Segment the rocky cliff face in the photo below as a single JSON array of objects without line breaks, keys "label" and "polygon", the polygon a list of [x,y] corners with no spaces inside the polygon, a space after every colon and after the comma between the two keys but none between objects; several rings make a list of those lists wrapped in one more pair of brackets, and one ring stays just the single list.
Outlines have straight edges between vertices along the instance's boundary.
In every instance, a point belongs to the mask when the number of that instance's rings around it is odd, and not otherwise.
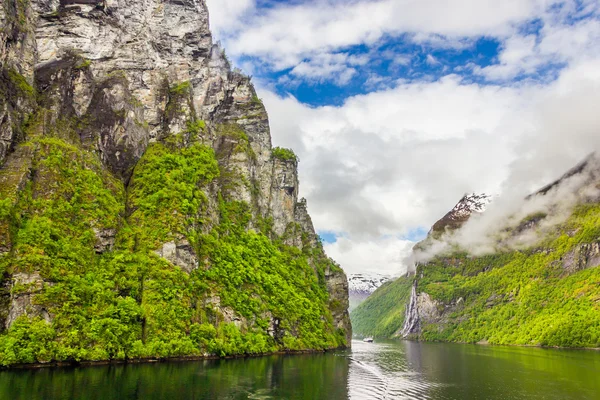
[{"label": "rocky cliff face", "polygon": [[[201,0],[3,0],[0,10],[0,189],[2,205],[0,212],[0,257],[4,257],[4,309],[0,314],[8,329],[21,316],[42,316],[50,322],[53,314],[36,299],[38,293],[53,285],[55,278],[20,259],[23,228],[33,214],[42,215],[59,201],[78,199],[85,194],[87,178],[102,187],[102,193],[92,190],[79,209],[62,210],[61,218],[67,216],[86,230],[87,257],[103,257],[127,246],[132,252],[143,248],[187,273],[210,269],[214,260],[204,252],[199,238],[230,222],[231,214],[224,210],[233,204],[243,204],[249,210],[245,230],[263,232],[274,243],[295,247],[312,268],[328,298],[323,318],[349,338],[351,331],[347,310],[348,297],[345,273],[325,256],[306,210],[306,202],[298,199],[297,160],[273,155],[267,114],[248,77],[232,69],[222,49],[212,41],[206,4]],[[220,312],[228,320],[242,319],[224,305]],[[171,192],[182,194],[184,200],[169,198]],[[271,312],[269,326],[281,319]],[[152,205],[146,200],[161,195]],[[78,178],[93,171],[94,177]]]}]

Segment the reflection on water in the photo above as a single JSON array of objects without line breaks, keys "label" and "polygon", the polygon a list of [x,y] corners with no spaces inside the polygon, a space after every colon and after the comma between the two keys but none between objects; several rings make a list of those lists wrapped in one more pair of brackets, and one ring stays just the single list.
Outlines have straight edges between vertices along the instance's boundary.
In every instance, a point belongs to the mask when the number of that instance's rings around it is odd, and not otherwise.
[{"label": "reflection on water", "polygon": [[371,344],[355,342],[351,358],[349,381],[349,398],[354,399],[438,399],[442,400],[483,399],[554,399],[558,400],[575,399],[600,400],[600,352],[509,347],[489,347],[469,345],[406,342],[389,342]]},{"label": "reflection on water", "polygon": [[80,368],[4,371],[0,371],[0,399],[288,399],[444,399],[557,399],[600,399],[600,353],[591,351],[573,351],[444,344],[429,344],[390,341],[378,343],[353,342],[353,350],[322,354],[192,362],[107,366]]}]

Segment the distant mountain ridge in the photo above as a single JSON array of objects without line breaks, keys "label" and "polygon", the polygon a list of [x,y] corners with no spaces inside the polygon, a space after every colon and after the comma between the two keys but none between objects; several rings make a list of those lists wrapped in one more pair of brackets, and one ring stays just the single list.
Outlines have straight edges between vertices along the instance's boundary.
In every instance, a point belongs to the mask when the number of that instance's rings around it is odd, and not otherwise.
[{"label": "distant mountain ridge", "polygon": [[348,275],[349,296],[350,304],[350,310],[354,309],[376,290],[391,279],[392,276],[374,273],[361,273],[359,274],[352,274]]}]

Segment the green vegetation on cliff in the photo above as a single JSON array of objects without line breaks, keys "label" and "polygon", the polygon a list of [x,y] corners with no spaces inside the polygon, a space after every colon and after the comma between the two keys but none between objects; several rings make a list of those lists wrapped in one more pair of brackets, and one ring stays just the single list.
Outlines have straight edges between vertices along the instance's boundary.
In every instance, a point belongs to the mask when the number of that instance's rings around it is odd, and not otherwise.
[{"label": "green vegetation on cliff", "polygon": [[[428,315],[420,315],[421,331],[413,337],[430,341],[446,341],[474,343],[484,341],[493,344],[506,344],[573,347],[600,347],[600,261],[596,256],[587,257],[584,253],[600,242],[600,203],[577,206],[569,219],[542,238],[538,244],[526,250],[508,251],[477,257],[463,253],[445,254],[417,267],[417,291],[431,306]],[[386,330],[392,311],[404,312],[406,300],[398,302],[402,289],[411,290],[396,281],[379,289],[351,315],[356,333],[391,336],[401,325],[403,318],[397,318],[394,326]],[[539,213],[535,218],[539,219],[546,216]]]},{"label": "green vegetation on cliff", "polygon": [[[315,248],[300,250],[270,239],[267,233],[250,230],[252,216],[248,203],[219,199],[218,224],[208,225],[209,202],[204,188],[220,176],[214,150],[198,143],[182,148],[173,143],[153,143],[140,160],[127,187],[104,169],[96,155],[61,139],[53,137],[34,137],[16,149],[24,154],[19,164],[30,167],[23,190],[2,193],[0,204],[0,234],[11,239],[11,251],[0,256],[1,287],[11,281],[11,314],[19,315],[8,330],[0,334],[0,365],[56,361],[102,360],[203,355],[258,354],[281,350],[326,349],[345,345],[345,332],[334,329],[324,276],[329,260],[310,257]],[[187,244],[201,264],[189,274],[154,252],[169,241]],[[5,184],[14,171],[3,168],[0,177]]]},{"label": "green vegetation on cliff", "polygon": [[278,147],[276,147],[272,149],[272,154],[273,158],[284,161],[294,161],[294,162],[298,161],[298,159],[295,153],[290,149]]},{"label": "green vegetation on cliff", "polygon": [[405,317],[405,309],[411,294],[413,279],[406,277],[402,277],[392,281],[386,282],[371,295],[351,313],[351,319],[353,326],[353,333],[360,336],[369,336],[381,338],[385,338],[393,336],[396,332],[402,328]]},{"label": "green vegetation on cliff", "polygon": [[473,258],[462,256],[456,267],[449,267],[441,258],[419,268],[419,273],[423,273],[423,277],[419,282],[419,289],[427,293],[441,304],[448,304],[463,299],[463,305],[454,308],[447,324],[431,323],[423,327],[422,337],[427,340],[471,342],[487,341],[493,344],[510,344],[575,347],[600,347],[600,267],[591,264],[588,269],[570,270],[564,264],[575,255],[579,246],[599,241],[600,237],[600,204],[580,205],[567,223],[533,249]]}]

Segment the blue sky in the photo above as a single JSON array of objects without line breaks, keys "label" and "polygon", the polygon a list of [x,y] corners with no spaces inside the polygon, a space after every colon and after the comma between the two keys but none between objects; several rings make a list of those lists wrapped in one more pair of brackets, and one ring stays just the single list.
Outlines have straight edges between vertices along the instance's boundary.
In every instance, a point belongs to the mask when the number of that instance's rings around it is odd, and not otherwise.
[{"label": "blue sky", "polygon": [[[483,68],[493,64],[499,53],[500,43],[492,38],[481,38],[462,48],[456,49],[437,49],[413,43],[409,39],[402,37],[386,37],[377,46],[369,47],[362,45],[341,48],[337,53],[357,58],[358,64],[348,63],[348,67],[354,70],[352,76],[342,82],[336,81],[334,76],[315,79],[295,76],[292,67],[279,71],[275,71],[263,65],[259,57],[240,56],[239,63],[255,66],[252,70],[256,77],[272,85],[277,94],[282,95],[291,94],[300,101],[313,106],[340,105],[349,97],[391,87],[399,80],[407,82],[426,80],[436,80],[450,73],[458,74],[466,79],[485,83],[485,78],[472,74],[472,69],[476,66]],[[523,79],[527,76],[521,76],[514,79]],[[309,58],[302,62],[310,62]],[[377,54],[374,58],[373,53]]]},{"label": "blue sky", "polygon": [[433,223],[444,214],[467,192],[484,192],[496,195],[512,192],[525,193],[555,177],[597,145],[598,112],[591,106],[600,100],[600,6],[598,0],[396,0],[207,0],[215,39],[221,42],[234,65],[252,77],[258,92],[267,106],[274,144],[293,148],[300,157],[300,193],[307,198],[310,213],[329,253],[350,272],[371,269],[400,273],[412,245],[423,238]]}]

